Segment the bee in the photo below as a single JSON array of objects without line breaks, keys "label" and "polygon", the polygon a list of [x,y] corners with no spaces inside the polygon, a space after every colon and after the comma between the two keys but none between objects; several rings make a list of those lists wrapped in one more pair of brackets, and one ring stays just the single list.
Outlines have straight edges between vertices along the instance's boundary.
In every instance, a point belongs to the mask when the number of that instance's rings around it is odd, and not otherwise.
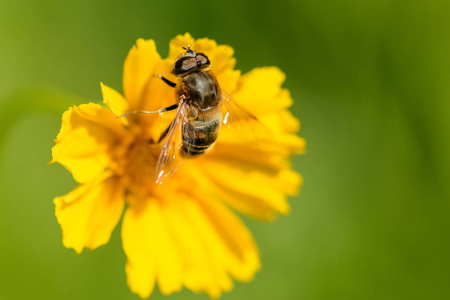
[{"label": "bee", "polygon": [[[233,119],[258,121],[256,117],[240,105],[230,96],[221,89],[216,77],[211,70],[211,63],[208,57],[203,53],[197,53],[188,46],[183,48],[186,52],[179,55],[173,64],[172,74],[178,77],[177,84],[160,75],[158,76],[167,84],[175,89],[176,104],[154,111],[135,111],[124,114],[118,117],[136,113],[148,114],[153,113],[162,113],[176,109],[175,115],[170,125],[162,134],[157,143],[165,140],[156,167],[156,183],[163,183],[175,173],[183,159],[191,159],[204,154],[213,146],[217,139],[222,124],[229,126]],[[176,131],[181,131],[181,142],[177,137]]]}]

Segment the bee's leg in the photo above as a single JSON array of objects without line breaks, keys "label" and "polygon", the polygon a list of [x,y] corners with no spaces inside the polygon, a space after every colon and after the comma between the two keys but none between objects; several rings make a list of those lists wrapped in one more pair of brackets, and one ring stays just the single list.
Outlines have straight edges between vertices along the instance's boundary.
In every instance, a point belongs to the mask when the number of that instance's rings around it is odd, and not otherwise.
[{"label": "bee's leg", "polygon": [[160,74],[158,74],[158,77],[162,79],[165,83],[171,87],[175,87],[176,85],[177,84],[167,79]]},{"label": "bee's leg", "polygon": [[130,112],[117,116],[117,118],[120,118],[128,115],[135,114],[154,114],[156,113],[161,114],[165,112],[173,110],[178,108],[178,104],[175,104],[168,107],[159,109],[160,110],[154,111],[134,111]]},{"label": "bee's leg", "polygon": [[157,111],[160,115],[161,114],[165,112],[174,110],[178,108],[178,104],[174,104],[170,106],[165,108],[160,109]]}]

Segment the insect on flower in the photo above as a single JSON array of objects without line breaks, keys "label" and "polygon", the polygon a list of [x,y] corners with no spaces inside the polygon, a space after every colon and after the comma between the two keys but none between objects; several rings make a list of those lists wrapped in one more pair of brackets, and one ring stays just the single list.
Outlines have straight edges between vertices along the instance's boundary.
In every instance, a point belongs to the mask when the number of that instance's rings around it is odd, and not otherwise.
[{"label": "insect on flower", "polygon": [[[143,298],[149,297],[157,287],[165,296],[186,289],[197,293],[205,293],[214,298],[232,290],[234,282],[250,282],[261,267],[260,254],[252,234],[235,212],[263,221],[272,221],[276,216],[289,214],[290,207],[286,197],[297,195],[303,178],[292,169],[289,160],[292,155],[304,152],[305,141],[296,134],[300,127],[299,121],[288,109],[293,103],[289,90],[282,87],[286,75],[276,66],[255,68],[244,74],[235,68],[236,60],[231,46],[218,44],[209,38],[195,39],[187,33],[170,40],[168,57],[161,57],[153,40],[138,39],[126,57],[123,70],[123,93],[100,83],[104,105],[89,103],[71,106],[62,116],[61,128],[52,147],[52,163],[58,163],[67,168],[79,185],[67,194],[54,198],[56,218],[61,226],[63,245],[79,253],[108,243],[114,229],[120,223],[122,247],[127,258],[125,269],[129,289]],[[242,106],[230,97],[224,90],[240,101]]]},{"label": "insect on flower", "polygon": [[[211,70],[211,63],[208,57],[203,53],[198,53],[192,50],[189,45],[182,48],[187,51],[179,55],[173,66],[172,73],[179,78],[177,84],[160,75],[158,76],[169,86],[175,88],[177,103],[168,107],[153,111],[137,111],[121,114],[118,118],[137,113],[144,114],[162,113],[176,109],[174,118],[169,126],[162,134],[156,143],[165,140],[156,168],[156,183],[162,183],[169,179],[178,168],[184,158],[194,158],[207,152],[214,144],[217,139],[222,123],[228,126],[236,120],[254,122],[259,129],[265,131],[264,126],[258,122],[257,118],[238,103],[229,95],[221,89],[217,79]],[[182,140],[177,143],[176,136],[181,129]]]}]

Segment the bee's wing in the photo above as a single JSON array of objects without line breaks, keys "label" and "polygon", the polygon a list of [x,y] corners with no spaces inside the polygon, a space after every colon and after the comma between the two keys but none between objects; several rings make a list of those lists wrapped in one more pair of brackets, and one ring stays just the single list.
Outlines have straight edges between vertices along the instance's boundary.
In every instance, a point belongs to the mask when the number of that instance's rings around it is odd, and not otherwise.
[{"label": "bee's wing", "polygon": [[257,117],[240,104],[229,94],[222,90],[221,93],[225,110],[223,117],[223,124],[233,130],[233,132],[242,137],[246,139],[252,140],[256,140],[260,141],[269,138],[271,134],[267,127],[259,121]]},{"label": "bee's wing", "polygon": [[173,120],[170,126],[161,152],[157,162],[156,169],[156,183],[161,184],[163,183],[172,176],[182,163],[182,158],[177,152],[180,147],[181,143],[179,139],[180,133],[181,121],[186,115],[187,109],[187,105],[184,101],[180,101],[179,105],[176,112]]}]

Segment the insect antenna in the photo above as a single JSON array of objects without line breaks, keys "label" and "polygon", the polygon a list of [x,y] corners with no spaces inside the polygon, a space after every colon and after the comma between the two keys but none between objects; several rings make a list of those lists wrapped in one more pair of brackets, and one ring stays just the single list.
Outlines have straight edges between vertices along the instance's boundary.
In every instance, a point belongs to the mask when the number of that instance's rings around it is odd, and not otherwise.
[{"label": "insect antenna", "polygon": [[186,49],[186,47],[181,47],[189,53],[193,53],[194,52],[190,49],[190,45],[188,45]]}]

